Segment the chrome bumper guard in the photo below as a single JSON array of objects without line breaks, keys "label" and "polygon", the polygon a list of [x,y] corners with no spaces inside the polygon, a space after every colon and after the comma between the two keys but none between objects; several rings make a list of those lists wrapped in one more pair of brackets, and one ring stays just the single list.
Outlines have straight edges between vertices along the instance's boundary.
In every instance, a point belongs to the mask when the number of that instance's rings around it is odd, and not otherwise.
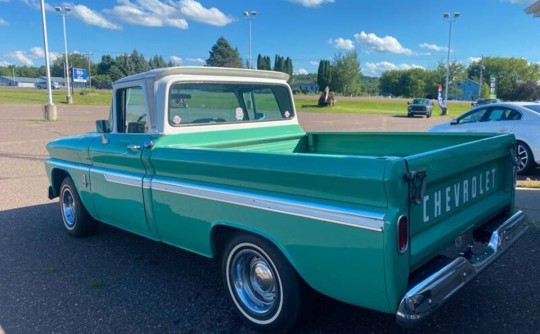
[{"label": "chrome bumper guard", "polygon": [[447,265],[416,285],[407,292],[403,298],[398,308],[396,315],[396,320],[397,324],[405,327],[414,327],[418,325],[426,318],[451,297],[454,293],[458,291],[509,248],[527,229],[525,213],[518,211],[507,219],[495,229],[491,235],[486,251],[482,254],[472,256],[470,259],[460,256]]}]

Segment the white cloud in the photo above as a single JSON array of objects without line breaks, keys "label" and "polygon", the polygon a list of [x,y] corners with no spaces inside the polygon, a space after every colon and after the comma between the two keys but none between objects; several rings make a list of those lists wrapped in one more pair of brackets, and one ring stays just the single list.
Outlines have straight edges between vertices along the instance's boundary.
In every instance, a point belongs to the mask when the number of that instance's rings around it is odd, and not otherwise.
[{"label": "white cloud", "polygon": [[290,2],[299,4],[306,7],[318,7],[325,3],[334,3],[334,0],[289,0]]},{"label": "white cloud", "polygon": [[447,47],[441,46],[435,44],[421,43],[423,44],[419,44],[420,49],[421,48],[428,49],[434,51],[440,52],[443,51],[447,51]]},{"label": "white cloud", "polygon": [[[39,10],[41,9],[41,2],[38,0],[19,0],[23,3],[34,9]],[[45,4],[45,9],[48,11],[54,11],[54,8],[50,5],[46,3]]]},{"label": "white cloud", "polygon": [[303,75],[308,74],[310,73],[306,70],[307,69],[301,68],[297,71],[297,74]]},{"label": "white cloud", "polygon": [[233,18],[225,15],[218,9],[214,7],[210,8],[204,8],[199,2],[192,0],[181,0],[179,4],[180,6],[180,12],[188,18],[198,22],[216,26],[225,26],[235,21]]},{"label": "white cloud", "polygon": [[314,66],[318,66],[319,64],[319,62],[317,61],[312,61],[314,60],[310,61],[309,60],[309,64],[313,65]]},{"label": "white cloud", "polygon": [[467,63],[469,64],[481,61],[482,57],[470,57],[467,59]]},{"label": "white cloud", "polygon": [[401,64],[397,65],[389,62],[385,62],[373,63],[367,62],[363,71],[364,75],[373,76],[379,77],[383,72],[390,70],[407,70],[415,68],[426,69],[423,67],[418,65],[412,64]]},{"label": "white cloud", "polygon": [[[37,47],[33,47],[28,51],[15,51],[8,54],[7,53],[7,57],[11,58],[24,65],[30,66],[34,66],[34,60],[43,59],[45,54],[43,48],[35,46]],[[53,61],[63,55],[55,52],[49,52],[49,60]]]},{"label": "white cloud", "polygon": [[347,51],[352,50],[355,48],[354,43],[353,41],[348,39],[344,39],[340,37],[334,40],[331,40],[331,42],[334,46],[336,49],[349,50]]},{"label": "white cloud", "polygon": [[188,29],[188,24],[186,20],[179,17],[177,8],[170,5],[165,4],[158,0],[149,0],[147,1],[137,0],[137,4],[133,3],[129,0],[119,0],[120,5],[116,6],[111,9],[105,9],[104,12],[111,15],[128,24],[156,27],[170,26],[182,29]]},{"label": "white cloud", "polygon": [[0,61],[0,67],[7,67],[11,65],[12,64],[6,61]]},{"label": "white cloud", "polygon": [[403,47],[395,37],[390,36],[380,37],[372,33],[366,33],[363,31],[359,34],[355,34],[354,37],[358,43],[365,47],[366,52],[393,53],[397,54],[412,55],[416,54],[412,50]]},{"label": "white cloud", "polygon": [[5,20],[1,18],[0,19],[0,26],[6,26],[10,24]]},{"label": "white cloud", "polygon": [[187,29],[189,25],[187,19],[215,26],[225,26],[235,21],[233,17],[225,15],[218,9],[214,7],[206,8],[200,3],[194,0],[181,0],[176,2],[159,0],[118,0],[119,4],[111,9],[105,9],[104,13],[114,16],[121,21],[129,24],[153,27],[162,27],[166,26],[175,27],[181,29]]},{"label": "white cloud", "polygon": [[174,56],[170,56],[169,59],[173,64],[178,65],[182,63],[183,61],[181,57],[176,56],[172,55]]},{"label": "white cloud", "polygon": [[120,26],[111,22],[104,17],[100,14],[87,7],[83,5],[74,5],[72,8],[72,12],[75,17],[88,24],[99,27],[109,29],[120,30],[121,28]]},{"label": "white cloud", "polygon": [[43,48],[39,47],[34,47],[30,49],[30,55],[34,57],[35,58],[43,58],[45,54]]},{"label": "white cloud", "polygon": [[186,58],[186,61],[193,63],[206,63],[206,60],[202,58]]},{"label": "white cloud", "polygon": [[34,66],[34,62],[32,58],[26,52],[22,51],[15,51],[8,54],[7,53],[7,57],[8,57],[15,60],[24,65],[30,66]]}]

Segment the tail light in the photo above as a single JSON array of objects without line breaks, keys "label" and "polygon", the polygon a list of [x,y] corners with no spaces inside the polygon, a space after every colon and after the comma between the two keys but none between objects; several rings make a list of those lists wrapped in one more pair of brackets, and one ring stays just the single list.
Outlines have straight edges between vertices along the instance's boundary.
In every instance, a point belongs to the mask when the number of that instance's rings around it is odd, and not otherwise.
[{"label": "tail light", "polygon": [[397,239],[398,245],[397,243],[398,253],[402,254],[407,251],[409,244],[409,231],[408,220],[407,216],[400,216],[398,220],[397,229]]}]

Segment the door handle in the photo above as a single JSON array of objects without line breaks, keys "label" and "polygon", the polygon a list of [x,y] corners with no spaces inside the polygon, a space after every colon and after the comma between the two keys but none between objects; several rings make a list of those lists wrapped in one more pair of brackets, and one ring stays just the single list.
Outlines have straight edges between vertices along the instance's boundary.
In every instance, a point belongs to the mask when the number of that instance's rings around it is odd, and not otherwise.
[{"label": "door handle", "polygon": [[138,151],[142,148],[141,147],[140,145],[131,144],[133,145],[128,145],[127,148],[132,151]]}]

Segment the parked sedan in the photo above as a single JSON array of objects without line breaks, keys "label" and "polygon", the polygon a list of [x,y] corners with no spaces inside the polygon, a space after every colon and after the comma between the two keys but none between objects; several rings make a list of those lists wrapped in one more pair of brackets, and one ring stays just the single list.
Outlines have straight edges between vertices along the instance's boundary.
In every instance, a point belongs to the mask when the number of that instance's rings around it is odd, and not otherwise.
[{"label": "parked sedan", "polygon": [[[47,89],[47,82],[45,81],[35,82],[34,86],[39,89]],[[61,87],[61,85],[59,83],[55,82],[51,82],[51,85],[52,89],[60,89]]]},{"label": "parked sedan", "polygon": [[475,108],[448,123],[440,124],[432,127],[429,132],[486,132],[513,133],[516,138],[516,146],[518,162],[518,174],[525,174],[529,172],[540,164],[540,103],[530,102],[510,102],[506,103],[495,103]]}]

